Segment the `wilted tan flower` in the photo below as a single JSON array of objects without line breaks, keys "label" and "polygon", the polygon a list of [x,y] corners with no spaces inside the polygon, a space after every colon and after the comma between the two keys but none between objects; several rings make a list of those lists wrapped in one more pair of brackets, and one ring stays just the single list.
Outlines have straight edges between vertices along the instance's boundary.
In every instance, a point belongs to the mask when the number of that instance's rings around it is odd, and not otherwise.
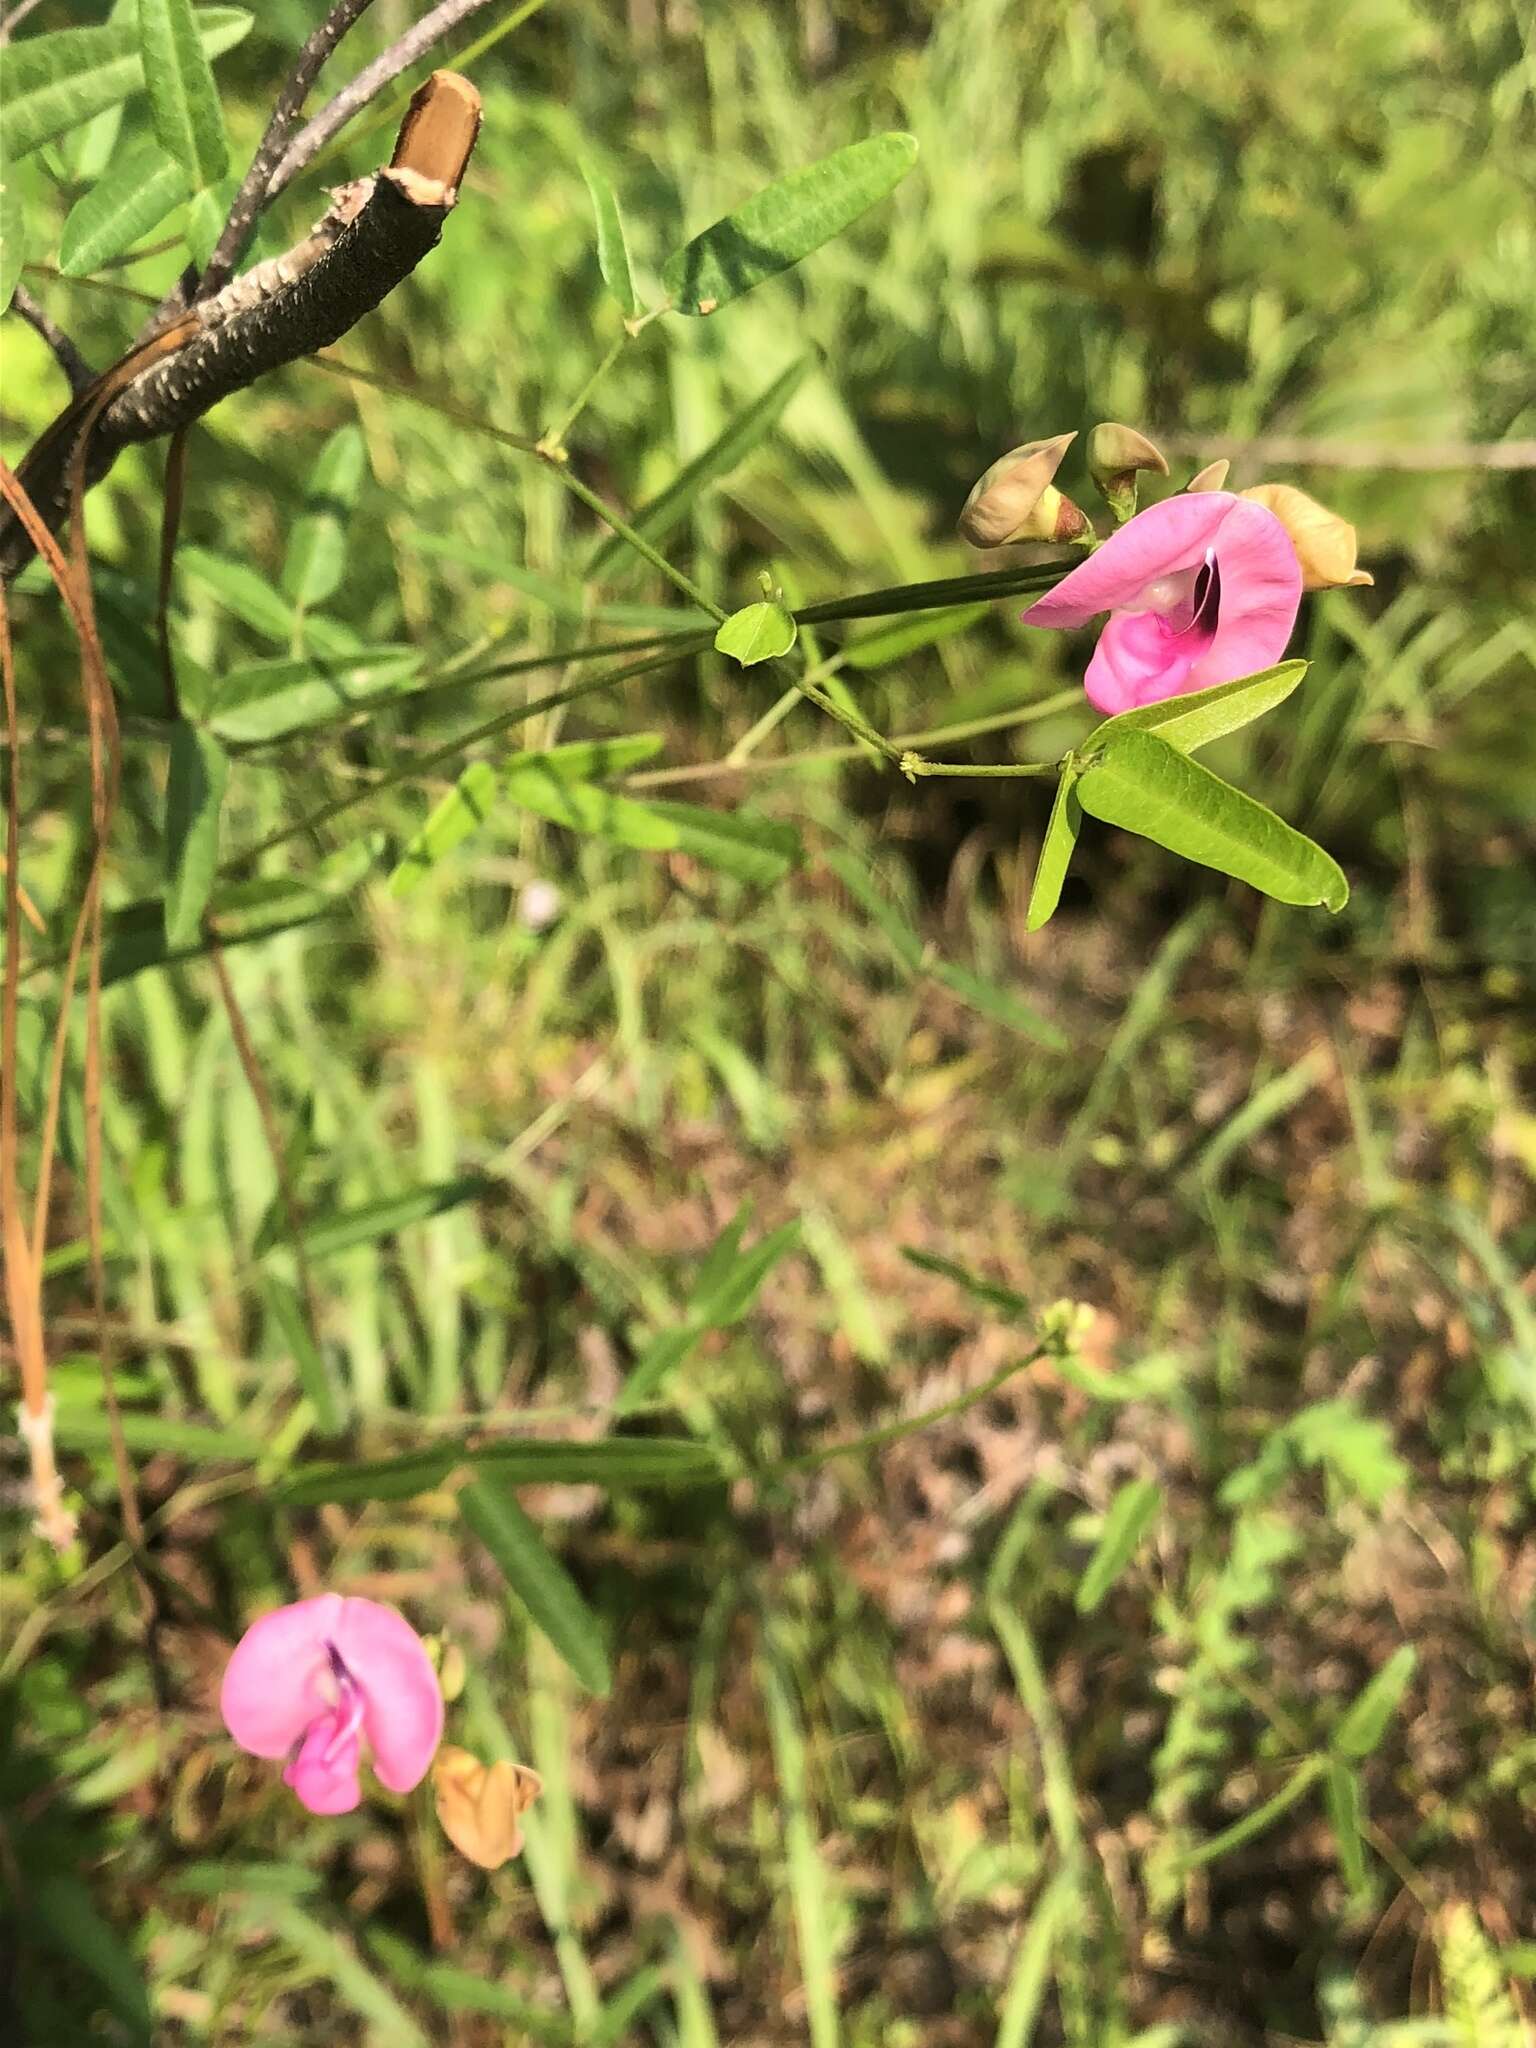
[{"label": "wilted tan flower", "polygon": [[1137,508],[1137,475],[1142,469],[1167,476],[1169,465],[1159,449],[1140,431],[1119,423],[1107,422],[1094,426],[1088,440],[1088,465],[1091,477],[1120,525],[1133,516]]},{"label": "wilted tan flower", "polygon": [[433,1769],[433,1783],[438,1817],[446,1835],[463,1856],[483,1869],[494,1870],[521,1852],[523,1841],[520,1818],[542,1791],[542,1779],[531,1769],[499,1759],[488,1766],[467,1751],[448,1745],[440,1751]]},{"label": "wilted tan flower", "polygon": [[1296,487],[1285,484],[1263,484],[1237,494],[1268,509],[1286,529],[1301,564],[1304,590],[1310,591],[1345,586],[1368,586],[1374,582],[1370,574],[1356,567],[1357,536],[1355,527]]},{"label": "wilted tan flower", "polygon": [[1222,490],[1231,466],[1228,459],[1220,458],[1200,470],[1185,487],[1186,491],[1194,493]]}]

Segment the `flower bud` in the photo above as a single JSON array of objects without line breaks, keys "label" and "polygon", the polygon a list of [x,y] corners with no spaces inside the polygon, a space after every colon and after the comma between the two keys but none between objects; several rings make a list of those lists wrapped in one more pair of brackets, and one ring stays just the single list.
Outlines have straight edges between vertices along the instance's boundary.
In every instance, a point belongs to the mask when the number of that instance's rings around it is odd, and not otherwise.
[{"label": "flower bud", "polygon": [[1372,585],[1373,577],[1356,567],[1357,536],[1355,527],[1296,487],[1284,484],[1264,484],[1243,491],[1238,495],[1265,508],[1280,520],[1292,542],[1301,566],[1304,590],[1313,591],[1335,587]]},{"label": "flower bud", "polygon": [[519,1853],[524,1843],[519,1819],[543,1789],[538,1773],[500,1758],[488,1766],[465,1750],[447,1745],[440,1751],[432,1773],[438,1818],[450,1840],[468,1860],[485,1869],[496,1869]]},{"label": "flower bud", "polygon": [[[1057,539],[1053,529],[1061,504],[1068,503],[1051,489],[1052,479],[1076,433],[1021,445],[992,464],[971,490],[957,524],[960,535],[976,546],[990,549],[1020,539]],[[1056,502],[1047,521],[1037,516],[1042,499],[1049,494]]]},{"label": "flower bud", "polygon": [[1119,526],[1133,517],[1137,506],[1137,473],[1143,469],[1167,476],[1169,465],[1159,449],[1141,432],[1119,423],[1100,423],[1091,430],[1088,443],[1088,468],[1095,484]]},{"label": "flower bud", "polygon": [[1186,492],[1194,493],[1223,490],[1231,464],[1228,459],[1219,458],[1200,470],[1185,486]]}]

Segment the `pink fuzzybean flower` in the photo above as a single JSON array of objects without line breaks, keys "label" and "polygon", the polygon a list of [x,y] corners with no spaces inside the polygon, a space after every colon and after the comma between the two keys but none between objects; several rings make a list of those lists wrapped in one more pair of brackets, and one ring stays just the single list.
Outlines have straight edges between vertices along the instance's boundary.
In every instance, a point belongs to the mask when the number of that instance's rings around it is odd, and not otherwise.
[{"label": "pink fuzzybean flower", "polygon": [[234,1742],[249,1753],[266,1758],[289,1757],[283,1776],[305,1807],[317,1814],[344,1814],[360,1804],[359,1765],[361,1739],[366,1736],[378,1780],[397,1794],[411,1791],[428,1772],[443,1731],[444,1705],[438,1677],[420,1637],[396,1609],[368,1599],[329,1593],[280,1608],[253,1623],[238,1643],[224,1674],[219,1706]]},{"label": "pink fuzzybean flower", "polygon": [[1172,496],[1139,512],[1022,615],[1025,624],[1078,629],[1099,613],[1109,613],[1085,676],[1086,696],[1106,716],[1248,675],[1276,663],[1284,653],[1298,609],[1303,579],[1296,549],[1282,522],[1266,508],[1222,490]]}]

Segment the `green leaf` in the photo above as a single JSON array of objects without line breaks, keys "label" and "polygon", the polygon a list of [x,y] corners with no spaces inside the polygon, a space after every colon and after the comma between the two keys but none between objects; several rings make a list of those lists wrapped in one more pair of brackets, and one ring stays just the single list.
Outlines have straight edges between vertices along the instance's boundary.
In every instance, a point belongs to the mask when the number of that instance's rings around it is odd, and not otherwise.
[{"label": "green leaf", "polygon": [[325,1436],[338,1436],[345,1423],[345,1411],[327,1361],[309,1327],[306,1311],[293,1287],[269,1272],[263,1276],[263,1290],[273,1319],[291,1351],[302,1390],[314,1410],[317,1428]]},{"label": "green leaf", "polygon": [[30,221],[33,196],[28,178],[10,158],[7,150],[4,125],[0,122],[0,315],[9,307],[30,250]]},{"label": "green leaf", "polygon": [[1324,904],[1331,912],[1341,909],[1348,898],[1348,883],[1333,857],[1260,804],[1220,779],[1157,733],[1122,727],[1110,733],[1076,785],[1082,809],[1103,821],[1137,833],[1186,858],[1234,876],[1282,902],[1298,905]]},{"label": "green leaf", "polygon": [[1150,1479],[1132,1480],[1118,1489],[1106,1513],[1096,1548],[1075,1591],[1075,1604],[1079,1614],[1094,1613],[1131,1560],[1158,1515],[1163,1497],[1159,1485]]},{"label": "green leaf", "polygon": [[978,1301],[995,1308],[1014,1318],[1032,1320],[1034,1311],[1027,1299],[1013,1290],[981,1278],[955,1262],[913,1247],[902,1246],[902,1256],[915,1267],[949,1279]]},{"label": "green leaf", "polygon": [[330,435],[316,462],[306,489],[304,511],[294,526],[285,557],[280,588],[293,605],[304,611],[325,603],[339,587],[345,570],[347,530],[357,505],[366,469],[365,445],[359,427],[348,424]]},{"label": "green leaf", "polygon": [[[717,1246],[706,1263],[714,1269],[701,1277],[701,1284],[689,1301],[686,1321],[679,1327],[662,1331],[644,1350],[623,1385],[614,1408],[621,1415],[648,1400],[708,1331],[729,1327],[747,1313],[769,1272],[799,1241],[802,1226],[797,1218],[773,1232],[743,1253],[735,1249],[727,1259],[716,1259]],[[722,1243],[740,1235],[734,1223]]]},{"label": "green leaf", "polygon": [[758,601],[735,612],[721,624],[713,640],[716,650],[734,659],[744,668],[787,654],[794,646],[798,631],[794,618],[783,605],[772,601]]},{"label": "green leaf", "polygon": [[410,1499],[439,1488],[456,1465],[462,1462],[462,1449],[455,1443],[378,1460],[301,1466],[272,1490],[270,1497],[275,1505],[294,1507]]},{"label": "green leaf", "polygon": [[500,1483],[512,1485],[539,1483],[593,1484],[611,1487],[689,1487],[718,1483],[725,1472],[718,1454],[708,1445],[689,1438],[633,1437],[612,1436],[584,1442],[555,1442],[533,1439],[505,1439],[481,1445],[467,1455],[476,1467],[491,1470]]},{"label": "green leaf", "polygon": [[[305,877],[261,877],[215,888],[205,915],[219,943],[226,948],[266,938],[329,914],[362,878],[376,850],[370,840],[355,842]],[[201,936],[185,947],[171,948],[165,939],[165,907],[157,897],[120,907],[106,916],[101,985],[107,986],[138,973],[200,956],[209,950],[211,939]]]},{"label": "green leaf", "polygon": [[270,742],[358,715],[388,700],[411,692],[419,682],[420,660],[415,650],[403,645],[361,650],[354,656],[323,659],[318,656],[257,662],[231,670],[220,680],[207,720],[209,730],[230,746]]},{"label": "green leaf", "polygon": [[21,1901],[24,1923],[34,1937],[97,1981],[117,2018],[127,2027],[134,2043],[149,2044],[154,2030],[151,2010],[140,1966],[111,1925],[103,1918],[86,1884],[74,1874],[46,1869],[29,1871]]},{"label": "green leaf", "polygon": [[899,618],[895,624],[881,627],[845,642],[842,652],[845,665],[859,671],[877,669],[965,630],[985,615],[988,608],[981,604],[971,604],[932,611],[924,615]]},{"label": "green leaf", "polygon": [[228,757],[211,735],[181,720],[173,729],[170,741],[165,830],[167,882],[164,904],[166,945],[174,951],[193,944],[200,934],[203,915],[212,890],[218,863],[220,813],[229,773]]},{"label": "green leaf", "polygon": [[[658,495],[637,510],[630,522],[633,529],[655,544],[679,525],[704,490],[730,473],[770,434],[816,360],[809,353],[794,360],[766,389],[709,444],[691,459]],[[586,573],[598,579],[623,555],[627,558],[628,544],[621,536],[609,535],[593,552]]]},{"label": "green leaf", "polygon": [[1340,1870],[1351,1892],[1364,1891],[1368,1876],[1362,1832],[1364,1800],[1358,1774],[1347,1764],[1333,1757],[1328,1762],[1324,1780],[1325,1803],[1334,1835]]},{"label": "green leaf", "polygon": [[399,898],[409,893],[441,859],[465,841],[491,814],[503,792],[512,802],[534,774],[572,782],[624,771],[653,756],[663,744],[659,734],[637,734],[609,740],[574,742],[548,749],[517,753],[499,769],[486,762],[471,763],[407,844],[388,881],[389,892]]},{"label": "green leaf", "polygon": [[291,644],[295,629],[295,617],[291,607],[265,577],[250,566],[190,543],[177,548],[176,563],[178,573],[210,589],[231,613],[255,631],[279,643]]},{"label": "green leaf", "polygon": [[953,963],[940,962],[929,966],[928,974],[975,1011],[1053,1050],[1065,1052],[1070,1046],[1064,1033],[1007,989]]},{"label": "green leaf", "polygon": [[467,1526],[489,1552],[506,1579],[511,1592],[588,1690],[605,1697],[612,1683],[602,1631],[563,1564],[548,1549],[538,1531],[506,1486],[480,1478],[463,1488],[458,1498],[460,1513]]},{"label": "green leaf", "polygon": [[1041,929],[1054,915],[1079,834],[1082,814],[1075,786],[1081,771],[1078,762],[1069,756],[1062,767],[1037,865],[1025,918],[1026,930],[1032,932]]},{"label": "green leaf", "polygon": [[229,167],[229,151],[222,112],[209,61],[201,39],[192,0],[139,0],[138,25],[153,126],[162,149],[185,169],[189,186],[196,191],[221,179]]},{"label": "green leaf", "polygon": [[569,829],[644,851],[672,850],[679,844],[679,834],[655,808],[589,782],[567,778],[543,762],[534,762],[503,772],[502,793],[507,800]]},{"label": "green leaf", "polygon": [[480,1176],[465,1176],[445,1182],[429,1183],[309,1222],[303,1230],[303,1246],[311,1258],[324,1258],[398,1232],[468,1202],[484,1199],[497,1193],[497,1184]]},{"label": "green leaf", "polygon": [[84,276],[131,248],[187,197],[187,181],[182,167],[151,142],[133,148],[73,207],[65,223],[59,246],[58,268],[67,276]]},{"label": "green leaf", "polygon": [[1416,1669],[1417,1655],[1413,1645],[1401,1645],[1355,1698],[1332,1733],[1330,1746],[1336,1755],[1355,1761],[1365,1759],[1378,1747]]},{"label": "green leaf", "polygon": [[227,176],[195,193],[189,202],[182,234],[189,254],[199,270],[206,268],[218,241],[240,182],[234,176]]},{"label": "green leaf", "polygon": [[653,820],[673,833],[673,848],[752,886],[772,886],[801,864],[804,852],[796,828],[743,809],[730,812],[678,802],[656,801],[646,806]]},{"label": "green leaf", "polygon": [[596,224],[599,268],[604,281],[626,320],[635,318],[640,310],[634,289],[622,217],[616,195],[610,182],[589,157],[582,157],[580,167],[592,200]]},{"label": "green leaf", "polygon": [[[12,43],[4,50],[6,141],[14,159],[143,89],[145,77],[137,20],[131,12],[105,26],[62,30]],[[238,44],[249,31],[253,18],[249,12],[231,6],[197,9],[196,23],[201,46],[207,57],[214,58]]]},{"label": "green leaf", "polygon": [[843,849],[834,849],[826,855],[827,863],[857,903],[863,908],[880,930],[900,964],[910,973],[921,969],[926,951],[923,939],[898,908],[875,884],[868,863]]},{"label": "green leaf", "polygon": [[706,315],[804,258],[891,192],[914,164],[919,149],[915,137],[892,131],[849,146],[774,183],[704,231],[667,260],[661,282],[681,312]]},{"label": "green leaf", "polygon": [[1098,752],[1100,743],[1114,732],[1131,728],[1156,732],[1186,754],[1242,728],[1281,703],[1296,689],[1309,667],[1305,660],[1291,660],[1240,679],[1123,712],[1096,726],[1077,752],[1084,763]]}]

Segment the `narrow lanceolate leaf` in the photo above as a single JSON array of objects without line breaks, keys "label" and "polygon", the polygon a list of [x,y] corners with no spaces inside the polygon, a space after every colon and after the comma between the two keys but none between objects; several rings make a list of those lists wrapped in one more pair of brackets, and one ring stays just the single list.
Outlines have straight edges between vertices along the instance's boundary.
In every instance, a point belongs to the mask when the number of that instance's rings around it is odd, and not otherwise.
[{"label": "narrow lanceolate leaf", "polygon": [[323,1258],[387,1237],[469,1202],[483,1199],[496,1193],[496,1184],[482,1177],[473,1175],[438,1183],[427,1183],[362,1205],[311,1218],[303,1229],[303,1247],[311,1258]]},{"label": "narrow lanceolate leaf", "polygon": [[[643,537],[656,543],[674,529],[686,516],[704,490],[733,471],[772,431],[815,361],[809,353],[795,360],[740,414],[717,437],[688,462],[661,492],[637,510],[630,523]],[[620,536],[610,535],[593,552],[587,571],[597,578],[627,551],[628,544]]]},{"label": "narrow lanceolate leaf", "polygon": [[914,136],[892,132],[851,145],[774,183],[706,230],[668,259],[661,281],[679,311],[705,316],[813,252],[889,193],[911,169],[919,149]]},{"label": "narrow lanceolate leaf", "polygon": [[1012,990],[953,963],[937,962],[929,967],[929,975],[976,1012],[1056,1051],[1068,1050],[1068,1040],[1060,1030],[1017,996]]},{"label": "narrow lanceolate leaf", "polygon": [[614,1410],[621,1415],[654,1396],[673,1369],[687,1357],[706,1333],[737,1323],[751,1306],[769,1272],[800,1241],[801,1225],[797,1218],[761,1240],[743,1253],[737,1250],[702,1281],[690,1301],[684,1324],[661,1332],[642,1353],[620,1391]]},{"label": "narrow lanceolate leaf", "polygon": [[70,211],[61,236],[58,261],[60,270],[68,276],[84,276],[131,248],[188,196],[186,171],[155,143],[144,143],[128,151]]},{"label": "narrow lanceolate leaf", "polygon": [[599,267],[604,281],[626,319],[634,319],[640,310],[633,284],[623,222],[616,194],[610,182],[589,158],[582,158],[581,169],[591,197],[595,217]]},{"label": "narrow lanceolate leaf", "polygon": [[7,153],[4,126],[0,123],[0,314],[9,307],[28,254],[28,225],[30,193],[23,190],[23,180]]},{"label": "narrow lanceolate leaf", "polygon": [[803,849],[795,827],[745,810],[730,812],[682,803],[657,801],[645,806],[654,822],[673,835],[671,843],[675,849],[752,886],[772,886],[803,861]]},{"label": "narrow lanceolate leaf", "polygon": [[[137,20],[130,12],[104,26],[62,30],[7,45],[4,58],[5,122],[7,145],[13,157],[19,157],[145,88],[145,73]],[[209,7],[196,10],[197,32],[205,55],[213,59],[242,41],[254,18],[247,10],[230,7]]]},{"label": "narrow lanceolate leaf", "polygon": [[1086,1615],[1096,1610],[1126,1568],[1158,1514],[1161,1504],[1161,1489],[1155,1481],[1146,1479],[1129,1481],[1117,1491],[1107,1511],[1095,1551],[1076,1589],[1075,1602],[1078,1612]]},{"label": "narrow lanceolate leaf", "polygon": [[166,153],[183,167],[190,187],[196,190],[215,183],[228,170],[229,152],[223,117],[208,58],[202,45],[192,0],[139,0],[138,27],[155,136]]},{"label": "narrow lanceolate leaf", "polygon": [[1341,910],[1348,897],[1348,883],[1333,857],[1260,804],[1220,779],[1158,733],[1123,727],[1111,732],[1077,784],[1078,799],[1088,814],[1144,836],[1186,858],[1234,876],[1282,902]]},{"label": "narrow lanceolate leaf", "polygon": [[271,1497],[276,1505],[293,1507],[409,1499],[439,1488],[462,1456],[459,1445],[447,1444],[379,1460],[301,1466],[273,1489]]},{"label": "narrow lanceolate leaf", "polygon": [[612,1683],[602,1631],[563,1564],[554,1557],[507,1485],[481,1478],[464,1487],[458,1497],[462,1518],[499,1567],[513,1596],[589,1691],[606,1696]]},{"label": "narrow lanceolate leaf", "polygon": [[1275,708],[1297,688],[1309,665],[1300,659],[1287,661],[1253,675],[1123,712],[1095,727],[1078,751],[1083,759],[1091,758],[1112,733],[1128,728],[1156,732],[1186,754],[1238,730]]},{"label": "narrow lanceolate leaf", "polygon": [[195,943],[217,872],[220,812],[228,777],[228,758],[214,737],[183,721],[174,728],[170,743],[165,835],[167,879],[164,903],[166,944],[174,950]]},{"label": "narrow lanceolate leaf", "polygon": [[371,649],[347,658],[280,659],[249,664],[228,672],[220,681],[207,721],[210,731],[229,746],[267,743],[355,717],[389,699],[409,693],[419,682],[420,660],[414,649],[402,646]]},{"label": "narrow lanceolate leaf", "polygon": [[1055,912],[1079,834],[1082,813],[1075,786],[1081,769],[1071,756],[1062,765],[1058,784],[1037,865],[1025,919],[1026,929],[1032,932],[1042,928]]},{"label": "narrow lanceolate leaf", "polygon": [[432,868],[466,840],[487,820],[505,793],[514,802],[516,790],[540,776],[575,784],[600,775],[620,773],[651,757],[663,744],[660,734],[637,734],[611,740],[574,742],[546,750],[521,752],[499,768],[487,762],[472,763],[409,841],[389,879],[389,892],[398,897],[410,893]]},{"label": "narrow lanceolate leaf", "polygon": [[708,1445],[689,1438],[613,1437],[584,1442],[557,1442],[529,1439],[505,1439],[482,1445],[468,1453],[469,1460],[505,1484],[550,1483],[593,1484],[611,1487],[691,1487],[719,1482],[725,1470],[717,1453]]},{"label": "narrow lanceolate leaf", "polygon": [[744,668],[787,654],[794,646],[798,630],[794,618],[782,604],[766,600],[753,603],[735,612],[720,625],[714,640],[716,650],[734,659]]},{"label": "narrow lanceolate leaf", "polygon": [[1364,1800],[1358,1776],[1352,1766],[1330,1757],[1324,1779],[1325,1802],[1334,1836],[1340,1870],[1351,1892],[1362,1891],[1367,1883],[1368,1871],[1362,1835]]},{"label": "narrow lanceolate leaf", "polygon": [[296,625],[293,609],[272,585],[268,578],[249,565],[191,543],[178,549],[176,560],[178,574],[212,592],[227,611],[257,632],[278,643],[291,646]]},{"label": "narrow lanceolate leaf", "polygon": [[1333,1733],[1330,1746],[1339,1755],[1352,1760],[1363,1760],[1378,1747],[1415,1671],[1417,1658],[1413,1645],[1401,1645],[1351,1703]]},{"label": "narrow lanceolate leaf", "polygon": [[324,604],[338,589],[345,571],[347,534],[358,502],[367,463],[362,433],[356,425],[345,425],[330,436],[320,454],[306,488],[304,510],[292,531],[281,576],[282,593],[300,610]]}]

